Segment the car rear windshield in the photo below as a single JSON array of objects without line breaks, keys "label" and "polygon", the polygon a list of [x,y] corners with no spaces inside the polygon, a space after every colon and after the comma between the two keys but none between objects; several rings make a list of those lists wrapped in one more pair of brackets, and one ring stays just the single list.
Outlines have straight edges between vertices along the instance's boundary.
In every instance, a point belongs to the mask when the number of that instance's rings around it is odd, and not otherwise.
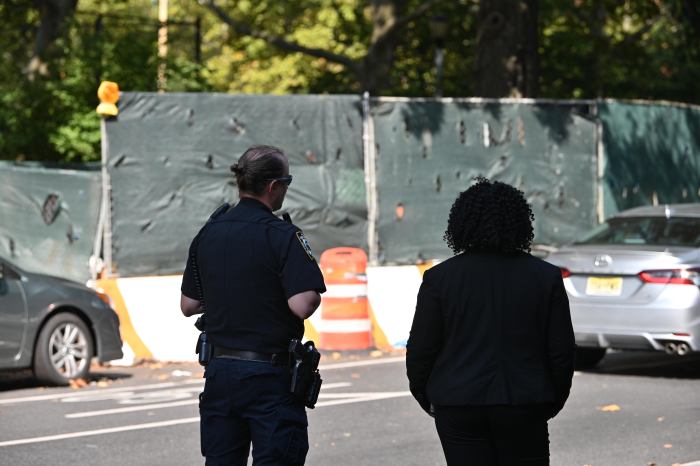
[{"label": "car rear windshield", "polygon": [[577,244],[619,244],[642,245],[654,245],[692,247],[700,247],[700,218],[684,217],[667,218],[663,217],[625,217],[610,219],[583,237]]}]

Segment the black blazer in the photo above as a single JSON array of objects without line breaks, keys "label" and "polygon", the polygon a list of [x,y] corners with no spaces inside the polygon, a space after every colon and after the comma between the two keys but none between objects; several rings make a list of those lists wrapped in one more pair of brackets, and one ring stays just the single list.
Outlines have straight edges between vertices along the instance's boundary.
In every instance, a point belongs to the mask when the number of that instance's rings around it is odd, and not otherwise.
[{"label": "black blazer", "polygon": [[559,411],[568,397],[572,381],[575,344],[567,296],[559,268],[525,253],[508,254],[488,253],[463,253],[447,260],[426,271],[418,294],[416,310],[407,346],[406,365],[411,392],[427,412],[430,404],[450,406],[479,405],[512,405],[552,403],[552,415]]}]

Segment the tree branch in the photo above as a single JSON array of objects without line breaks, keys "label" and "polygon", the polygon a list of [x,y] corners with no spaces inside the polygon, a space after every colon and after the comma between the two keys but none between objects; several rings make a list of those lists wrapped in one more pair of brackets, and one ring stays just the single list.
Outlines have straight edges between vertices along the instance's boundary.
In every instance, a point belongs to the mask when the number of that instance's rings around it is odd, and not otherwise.
[{"label": "tree branch", "polygon": [[234,29],[239,34],[260,39],[276,47],[289,52],[296,52],[319,58],[323,58],[331,62],[342,64],[356,73],[358,65],[354,60],[347,56],[334,53],[326,50],[304,46],[267,32],[254,29],[247,24],[236,20],[214,2],[216,0],[200,0],[201,4],[210,10],[224,22]]},{"label": "tree branch", "polygon": [[383,32],[373,43],[368,54],[372,54],[372,49],[382,46],[384,41],[397,31],[425,14],[430,9],[439,3],[440,3],[444,0],[429,0],[420,5],[410,14],[400,17]]},{"label": "tree branch", "polygon": [[394,31],[399,29],[422,16],[429,10],[437,4],[442,2],[444,0],[429,0],[419,6],[411,13],[398,19],[385,33],[390,34]]}]

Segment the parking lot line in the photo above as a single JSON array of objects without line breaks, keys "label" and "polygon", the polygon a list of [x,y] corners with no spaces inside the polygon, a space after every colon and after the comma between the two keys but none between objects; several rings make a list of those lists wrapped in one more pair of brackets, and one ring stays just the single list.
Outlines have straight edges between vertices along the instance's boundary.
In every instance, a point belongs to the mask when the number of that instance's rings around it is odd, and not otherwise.
[{"label": "parking lot line", "polygon": [[111,393],[117,393],[127,391],[145,390],[159,388],[167,388],[190,384],[203,384],[205,379],[192,379],[179,382],[168,382],[156,384],[144,385],[139,385],[109,389],[93,389],[80,392],[65,392],[58,394],[53,394],[33,396],[17,398],[0,399],[0,405],[5,404],[21,403],[25,402],[51,400],[64,398],[83,397],[90,397],[96,394]]},{"label": "parking lot line", "polygon": [[29,438],[0,442],[0,447],[46,442],[50,441],[70,439],[98,435],[145,429],[164,427],[190,423],[199,422],[200,417],[193,417],[173,420],[148,423],[93,430],[54,435],[48,436]]},{"label": "parking lot line", "polygon": [[400,356],[398,357],[393,357],[377,359],[356,361],[342,363],[328,364],[324,364],[319,366],[320,371],[340,369],[347,368],[368,366],[382,364],[387,364],[401,362],[405,362],[405,357]]},{"label": "parking lot line", "polygon": [[69,419],[92,417],[105,415],[126,413],[139,411],[143,411],[173,407],[197,404],[199,399],[189,399],[187,400],[174,402],[153,404],[148,405],[134,406],[101,410],[75,413],[66,414],[65,417]]},{"label": "parking lot line", "polygon": [[[65,418],[71,419],[91,417],[113,414],[130,413],[128,412],[144,411],[197,404],[199,399],[195,399],[191,399],[172,402],[151,404],[145,405],[90,411],[66,414]],[[340,382],[338,383],[330,383],[323,386],[323,391],[335,388],[341,388],[350,386],[353,384],[346,382]],[[335,395],[321,393],[320,397],[330,397]],[[368,394],[359,394],[354,396],[368,396]]]},{"label": "parking lot line", "polygon": [[[115,427],[62,434],[5,441],[0,442],[0,447],[14,446],[19,445],[70,439],[83,437],[116,433],[129,431],[164,427],[199,422],[200,418],[199,416],[187,418],[156,422]],[[332,406],[337,405],[355,403],[410,396],[410,391],[402,391],[398,392],[358,392],[354,398],[343,398],[324,401],[317,403],[316,407]],[[186,400],[189,402],[196,402],[196,400]]]}]

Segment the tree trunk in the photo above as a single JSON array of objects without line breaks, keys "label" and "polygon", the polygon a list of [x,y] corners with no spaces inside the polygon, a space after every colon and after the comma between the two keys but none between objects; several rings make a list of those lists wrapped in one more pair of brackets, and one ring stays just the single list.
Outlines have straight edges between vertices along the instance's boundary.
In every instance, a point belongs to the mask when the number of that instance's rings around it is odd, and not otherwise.
[{"label": "tree trunk", "polygon": [[43,60],[47,50],[50,46],[61,34],[62,28],[66,21],[72,17],[75,11],[78,0],[36,0],[36,6],[40,14],[40,23],[37,32],[32,56],[26,68],[26,72],[30,78],[34,78],[37,74],[44,74],[47,72],[45,64]]},{"label": "tree trunk", "polygon": [[392,28],[401,15],[404,0],[373,0],[371,7],[372,22],[373,28],[371,43],[367,54],[364,58],[360,67],[360,81],[363,91],[367,91],[371,94],[377,94],[390,87],[392,70],[395,56],[394,52],[397,44],[396,33]]},{"label": "tree trunk", "polygon": [[477,16],[476,61],[476,81],[475,85],[476,95],[483,97],[535,97],[538,92],[539,68],[538,42],[539,34],[538,20],[539,8],[539,0],[481,0],[479,12]]}]

